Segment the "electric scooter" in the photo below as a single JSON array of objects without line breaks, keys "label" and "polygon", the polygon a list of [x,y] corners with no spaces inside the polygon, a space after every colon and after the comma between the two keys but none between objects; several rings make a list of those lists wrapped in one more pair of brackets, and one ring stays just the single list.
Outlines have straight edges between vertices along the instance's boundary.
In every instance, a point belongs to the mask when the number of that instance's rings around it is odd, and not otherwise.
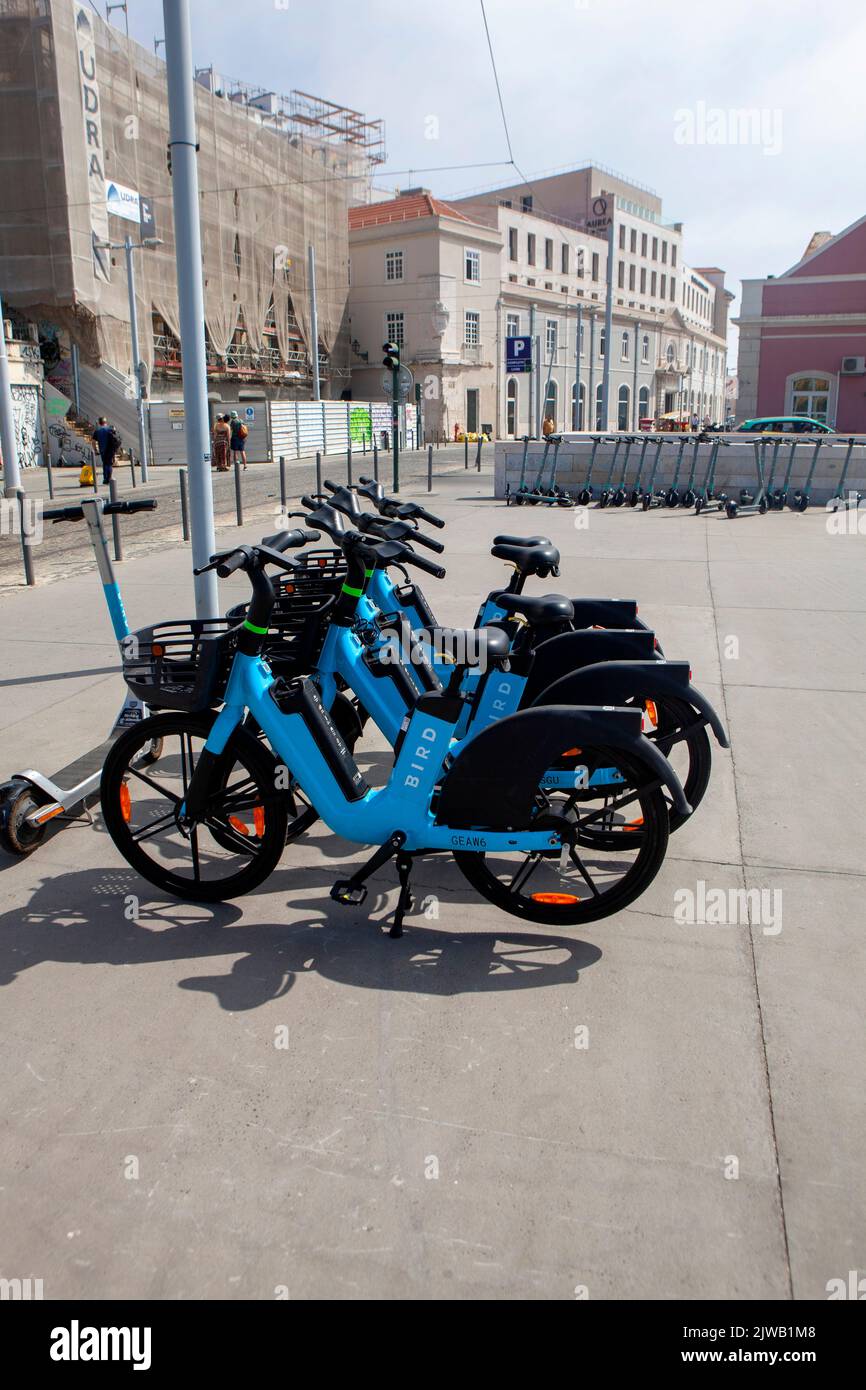
[{"label": "electric scooter", "polygon": [[606,441],[614,443],[614,448],[607,477],[599,497],[598,504],[600,508],[606,508],[612,500],[613,494],[612,483],[617,459],[623,440],[622,436],[608,437]]},{"label": "electric scooter", "polygon": [[747,515],[766,514],[768,507],[763,467],[765,441],[755,441],[754,445],[756,466],[757,484],[756,489],[741,488],[740,493],[740,501],[736,502],[732,499],[728,499],[725,505],[726,516],[730,519]]},{"label": "electric scooter", "polygon": [[700,443],[702,442],[699,437],[694,443],[691,466],[685,490],[681,499],[682,505],[686,507],[690,507],[694,505],[696,498],[695,485],[695,479]]},{"label": "electric scooter", "polygon": [[614,492],[611,501],[615,507],[619,507],[623,506],[627,498],[626,487],[626,482],[630,452],[632,447],[637,441],[635,436],[629,435],[626,439],[626,449],[622,472],[618,486]]},{"label": "electric scooter", "polygon": [[666,493],[665,500],[668,507],[674,508],[679,505],[679,496],[678,487],[679,479],[686,442],[685,435],[679,440],[679,447],[672,482]]},{"label": "electric scooter", "polygon": [[660,463],[663,448],[665,441],[661,435],[655,442],[656,446],[656,454],[647,488],[643,493],[641,499],[642,510],[646,511],[655,506],[660,506],[665,502],[666,492],[661,488],[657,494],[655,488],[655,482]]},{"label": "electric scooter", "polygon": [[[148,708],[129,692],[106,742],[68,765],[50,777],[32,769],[16,772],[0,789],[0,845],[10,853],[20,856],[32,854],[44,840],[51,822],[91,819],[87,803],[98,793],[103,763],[108,750],[118,733],[148,717]],[[45,509],[42,517],[55,523],[86,521],[114,633],[123,654],[126,643],[136,640],[131,634],[102,523],[104,515],[126,515],[156,510],[156,499],[111,502],[95,495],[74,506]],[[145,763],[157,762],[162,749],[153,742],[142,758]]]},{"label": "electric scooter", "polygon": [[862,496],[858,491],[850,490],[846,496],[844,489],[856,439],[850,437],[847,444],[847,452],[835,494],[827,504],[834,511],[843,509],[848,510],[857,510]]},{"label": "electric scooter", "polygon": [[813,446],[813,453],[808,472],[802,488],[796,490],[789,505],[792,510],[802,512],[806,511],[810,503],[810,492],[820,453],[824,444],[824,439],[820,436]]},{"label": "electric scooter", "polygon": [[583,486],[578,495],[578,503],[585,507],[592,501],[594,494],[592,479],[598,447],[604,437],[600,435],[591,435],[593,445],[587,475]]},{"label": "electric scooter", "polygon": [[550,437],[554,445],[554,451],[551,475],[547,490],[539,495],[539,502],[546,505],[553,505],[565,507],[574,507],[574,499],[562,489],[557,486],[556,480],[559,463],[559,455],[562,442],[562,435],[555,435]]},{"label": "electric scooter", "polygon": [[650,442],[649,435],[644,435],[642,442],[641,452],[638,463],[638,466],[631,490],[628,497],[628,505],[632,508],[636,507],[640,500],[641,496],[641,478],[647,449]]},{"label": "electric scooter", "polygon": [[530,436],[526,434],[523,438],[523,452],[519,487],[512,493],[510,489],[510,484],[506,483],[505,498],[506,506],[515,505],[522,505],[526,499],[526,495],[529,490],[526,488],[525,479]]}]

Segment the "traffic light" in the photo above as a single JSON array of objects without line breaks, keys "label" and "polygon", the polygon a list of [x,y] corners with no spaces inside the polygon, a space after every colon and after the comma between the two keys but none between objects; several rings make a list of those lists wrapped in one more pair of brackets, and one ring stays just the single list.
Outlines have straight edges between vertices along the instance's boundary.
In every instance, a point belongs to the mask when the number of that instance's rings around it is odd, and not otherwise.
[{"label": "traffic light", "polygon": [[383,345],[383,350],[385,354],[383,361],[383,365],[389,370],[394,371],[398,371],[401,365],[400,358],[400,350],[399,346],[390,342]]}]

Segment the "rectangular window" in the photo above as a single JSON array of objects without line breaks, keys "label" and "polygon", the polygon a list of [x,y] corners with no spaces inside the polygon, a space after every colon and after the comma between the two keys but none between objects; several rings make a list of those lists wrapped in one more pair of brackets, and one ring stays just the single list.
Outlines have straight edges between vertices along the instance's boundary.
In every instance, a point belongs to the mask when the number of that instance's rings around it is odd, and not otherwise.
[{"label": "rectangular window", "polygon": [[624,224],[621,224],[619,228],[619,249],[624,250],[626,245],[626,228]]},{"label": "rectangular window", "polygon": [[632,254],[635,254],[637,249],[637,233],[636,229],[632,228],[630,234],[630,250]]},{"label": "rectangular window", "polygon": [[671,277],[670,286],[670,300],[673,301],[675,300],[676,290],[676,281],[674,277]]},{"label": "rectangular window", "polygon": [[674,268],[677,264],[677,248],[676,244],[671,244],[671,264]]},{"label": "rectangular window", "polygon": [[545,238],[545,270],[553,270],[553,263],[554,253],[553,240],[549,238]]},{"label": "rectangular window", "polygon": [[527,236],[527,258],[530,265],[535,265],[536,261],[536,234],[529,233]]},{"label": "rectangular window", "polygon": [[385,316],[385,324],[386,340],[400,347],[405,346],[404,333],[404,313],[400,311],[388,311]]},{"label": "rectangular window", "polygon": [[403,251],[388,251],[386,254],[386,262],[385,273],[387,282],[391,282],[402,281],[404,277],[403,272]]},{"label": "rectangular window", "polygon": [[642,342],[642,363],[648,363],[649,359],[649,339],[648,335],[644,335]]},{"label": "rectangular window", "polygon": [[591,277],[594,282],[598,282],[599,278],[599,254],[594,252],[592,255],[592,264]]},{"label": "rectangular window", "polygon": [[506,332],[507,336],[512,337],[520,336],[520,319],[519,314],[508,314],[506,320]]},{"label": "rectangular window", "polygon": [[524,195],[521,199],[521,210],[524,212],[531,212],[533,208],[533,199],[531,195]]},{"label": "rectangular window", "polygon": [[578,278],[584,278],[584,271],[585,253],[582,247],[577,250],[577,274]]},{"label": "rectangular window", "polygon": [[654,269],[651,273],[650,282],[650,293],[652,297],[655,297],[657,293],[657,273]]},{"label": "rectangular window", "polygon": [[465,251],[465,278],[467,282],[476,283],[480,283],[481,279],[481,260],[480,251],[467,248]]},{"label": "rectangular window", "polygon": [[632,264],[629,268],[629,289],[633,291],[635,289],[636,281],[636,267]]},{"label": "rectangular window", "polygon": [[546,352],[548,360],[555,358],[557,352],[558,340],[558,321],[549,319],[546,322]]},{"label": "rectangular window", "polygon": [[604,358],[606,354],[606,345],[605,330],[602,328],[599,339],[599,357]]},{"label": "rectangular window", "polygon": [[480,342],[480,313],[475,311],[467,311],[465,313],[465,323],[464,342],[466,346],[473,347],[479,346]]},{"label": "rectangular window", "polygon": [[626,363],[629,359],[629,336],[627,332],[622,333],[621,346],[621,360]]},{"label": "rectangular window", "polygon": [[641,253],[642,257],[647,257],[648,237],[647,233],[642,233],[641,240]]},{"label": "rectangular window", "polygon": [[663,300],[666,295],[666,287],[667,277],[665,274],[661,274],[660,279],[660,296]]},{"label": "rectangular window", "polygon": [[625,278],[625,263],[620,260],[618,264],[618,288],[624,288]]},{"label": "rectangular window", "polygon": [[518,229],[513,227],[509,229],[509,260],[516,262],[518,259]]},{"label": "rectangular window", "polygon": [[647,286],[647,271],[645,267],[642,267],[640,273],[640,293],[645,295]]},{"label": "rectangular window", "polygon": [[561,273],[565,274],[569,274],[569,249],[568,244],[562,242],[561,251]]},{"label": "rectangular window", "polygon": [[661,241],[661,260],[663,264],[667,264],[667,253],[668,245],[665,241]]},{"label": "rectangular window", "polygon": [[658,238],[653,236],[652,243],[652,259],[657,261],[658,255]]}]

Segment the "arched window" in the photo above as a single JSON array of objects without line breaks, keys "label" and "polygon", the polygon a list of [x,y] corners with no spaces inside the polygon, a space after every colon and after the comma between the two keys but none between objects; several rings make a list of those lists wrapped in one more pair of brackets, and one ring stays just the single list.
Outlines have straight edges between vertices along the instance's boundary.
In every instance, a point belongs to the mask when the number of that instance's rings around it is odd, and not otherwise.
[{"label": "arched window", "polygon": [[629,361],[629,336],[628,332],[623,332],[621,344],[621,361]]},{"label": "arched window", "polygon": [[603,409],[603,383],[598,383],[596,390],[595,417],[595,427],[596,431],[606,428],[602,421]]},{"label": "arched window", "polygon": [[557,382],[551,379],[548,385],[543,414],[545,418],[551,418],[555,425],[557,420]]},{"label": "arched window", "polygon": [[786,408],[788,413],[812,418],[824,423],[830,423],[835,413],[836,377],[826,374],[801,373],[790,376],[787,381],[786,392]]},{"label": "arched window", "polygon": [[639,389],[639,401],[638,410],[639,418],[647,418],[649,415],[649,389],[646,385]]},{"label": "arched window", "polygon": [[618,394],[618,409],[617,426],[619,430],[624,431],[629,430],[629,420],[630,388],[625,384],[620,386]]},{"label": "arched window", "polygon": [[518,409],[518,386],[516,378],[510,377],[507,384],[507,423],[506,432],[508,436],[515,437],[517,433]]},{"label": "arched window", "polygon": [[581,382],[578,390],[577,383],[572,383],[571,394],[571,429],[577,431],[582,431],[585,427],[585,414],[586,392],[585,384]]},{"label": "arched window", "polygon": [[650,344],[649,335],[644,334],[642,340],[642,363],[649,363],[649,346]]}]

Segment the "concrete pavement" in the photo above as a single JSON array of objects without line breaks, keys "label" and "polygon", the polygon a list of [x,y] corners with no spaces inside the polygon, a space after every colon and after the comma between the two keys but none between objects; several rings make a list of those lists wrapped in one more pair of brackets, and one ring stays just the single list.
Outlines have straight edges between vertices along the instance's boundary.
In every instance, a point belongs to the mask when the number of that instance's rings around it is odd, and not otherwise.
[{"label": "concrete pavement", "polygon": [[[0,1143],[0,1277],[43,1277],[46,1298],[555,1298],[824,1298],[827,1280],[866,1270],[866,1185],[862,1165],[864,906],[862,706],[866,680],[865,537],[829,535],[821,512],[738,519],[675,513],[591,512],[584,530],[569,512],[509,511],[491,500],[490,475],[441,478],[430,506],[447,517],[447,581],[424,584],[443,622],[472,622],[479,598],[504,575],[487,548],[496,531],[548,532],[563,551],[562,593],[636,595],[671,658],[686,658],[731,730],[732,754],[717,749],[708,799],[674,840],[660,875],[629,911],[573,935],[524,926],[475,898],[452,864],[436,859],[419,866],[416,888],[439,897],[438,917],[415,916],[397,943],[377,926],[395,902],[393,872],[380,874],[363,909],[340,909],[326,896],[331,880],[363,855],[318,826],[256,894],[212,910],[159,899],[122,862],[99,823],[67,827],[27,861],[1,861],[0,953],[5,1045]],[[0,597],[0,776],[27,762],[50,770],[100,739],[123,697],[108,622],[92,572]],[[124,563],[121,582],[133,626],[192,610],[188,552],[172,544]],[[765,889],[746,920],[704,925],[675,921],[676,902],[705,890]],[[246,592],[242,578],[224,585],[226,607]],[[381,768],[381,748],[368,739],[364,753]]]}]

